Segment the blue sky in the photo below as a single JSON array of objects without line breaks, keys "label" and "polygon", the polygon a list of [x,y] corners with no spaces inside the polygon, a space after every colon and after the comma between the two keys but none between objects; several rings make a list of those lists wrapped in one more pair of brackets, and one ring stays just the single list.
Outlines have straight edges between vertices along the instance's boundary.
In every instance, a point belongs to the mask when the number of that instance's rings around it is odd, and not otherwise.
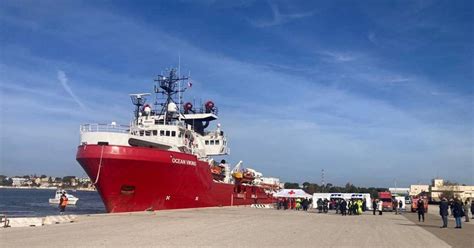
[{"label": "blue sky", "polygon": [[231,151],[228,159],[233,163],[243,160],[245,165],[261,171],[268,176],[276,176],[285,181],[320,182],[320,171],[325,168],[326,182],[337,184],[352,183],[365,186],[406,186],[413,183],[426,183],[435,176],[473,185],[473,94],[473,4],[469,1],[201,1],[178,1],[3,1],[0,5],[1,174],[20,174],[85,175],[75,160],[75,153],[79,138],[79,124],[87,123],[129,122],[133,109],[127,94],[152,90],[154,77],[164,69],[176,66],[180,55],[182,71],[191,73],[193,84],[185,99],[214,100],[219,108],[221,124],[228,135]]}]

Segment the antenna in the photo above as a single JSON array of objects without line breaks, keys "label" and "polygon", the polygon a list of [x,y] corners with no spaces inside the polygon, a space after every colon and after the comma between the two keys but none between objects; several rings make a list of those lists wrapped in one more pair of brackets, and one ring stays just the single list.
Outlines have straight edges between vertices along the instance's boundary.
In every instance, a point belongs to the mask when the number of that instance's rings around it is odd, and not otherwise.
[{"label": "antenna", "polygon": [[148,96],[151,94],[147,93],[139,93],[135,94],[130,94],[132,104],[136,106],[135,115],[135,117],[138,124],[138,120],[140,109],[140,107],[143,106],[146,101],[146,97],[144,96]]},{"label": "antenna", "polygon": [[[182,98],[181,90],[180,90],[178,94],[178,99],[179,103],[177,104],[178,106],[178,111],[181,113]],[[178,52],[178,78],[180,78],[180,52]],[[181,81],[180,79],[178,82],[179,85],[178,88],[181,89]],[[180,115],[179,113],[178,119],[181,121],[181,114]]]}]

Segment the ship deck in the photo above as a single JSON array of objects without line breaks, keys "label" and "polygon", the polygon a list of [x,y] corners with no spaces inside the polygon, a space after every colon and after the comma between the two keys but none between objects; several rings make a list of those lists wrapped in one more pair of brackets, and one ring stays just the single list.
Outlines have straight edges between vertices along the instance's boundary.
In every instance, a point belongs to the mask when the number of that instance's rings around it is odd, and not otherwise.
[{"label": "ship deck", "polygon": [[0,230],[0,237],[5,247],[57,247],[61,246],[88,247],[139,247],[170,246],[193,247],[197,246],[230,247],[337,247],[345,246],[356,247],[451,247],[453,239],[461,240],[461,244],[453,245],[472,244],[472,237],[469,233],[474,230],[474,225],[465,223],[462,230],[452,229],[453,222],[449,223],[451,228],[442,230],[450,235],[437,235],[429,230],[437,228],[441,220],[434,214],[426,214],[427,222],[420,224],[411,221],[415,215],[411,213],[400,215],[385,213],[380,216],[367,212],[360,216],[341,216],[333,213],[323,214],[312,212],[266,209],[258,209],[247,207],[222,207],[218,208],[188,209],[151,212],[110,214],[79,216],[78,222],[39,227],[9,228]]}]

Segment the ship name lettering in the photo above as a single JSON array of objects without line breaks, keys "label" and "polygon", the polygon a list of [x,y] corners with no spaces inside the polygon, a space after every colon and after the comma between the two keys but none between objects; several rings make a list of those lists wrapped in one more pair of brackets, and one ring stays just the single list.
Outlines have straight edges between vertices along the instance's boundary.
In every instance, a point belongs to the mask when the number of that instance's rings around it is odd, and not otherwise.
[{"label": "ship name lettering", "polygon": [[187,165],[196,166],[196,161],[188,160],[181,159],[177,158],[172,158],[172,161],[170,161],[174,164],[178,164]]}]

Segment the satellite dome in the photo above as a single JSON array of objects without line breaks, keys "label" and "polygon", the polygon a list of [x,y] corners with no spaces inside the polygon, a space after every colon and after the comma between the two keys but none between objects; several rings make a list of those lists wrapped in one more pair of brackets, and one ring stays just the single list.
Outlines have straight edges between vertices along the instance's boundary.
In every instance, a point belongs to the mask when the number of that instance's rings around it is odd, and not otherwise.
[{"label": "satellite dome", "polygon": [[175,103],[174,102],[170,102],[167,107],[168,112],[177,112],[177,108],[178,109]]}]

